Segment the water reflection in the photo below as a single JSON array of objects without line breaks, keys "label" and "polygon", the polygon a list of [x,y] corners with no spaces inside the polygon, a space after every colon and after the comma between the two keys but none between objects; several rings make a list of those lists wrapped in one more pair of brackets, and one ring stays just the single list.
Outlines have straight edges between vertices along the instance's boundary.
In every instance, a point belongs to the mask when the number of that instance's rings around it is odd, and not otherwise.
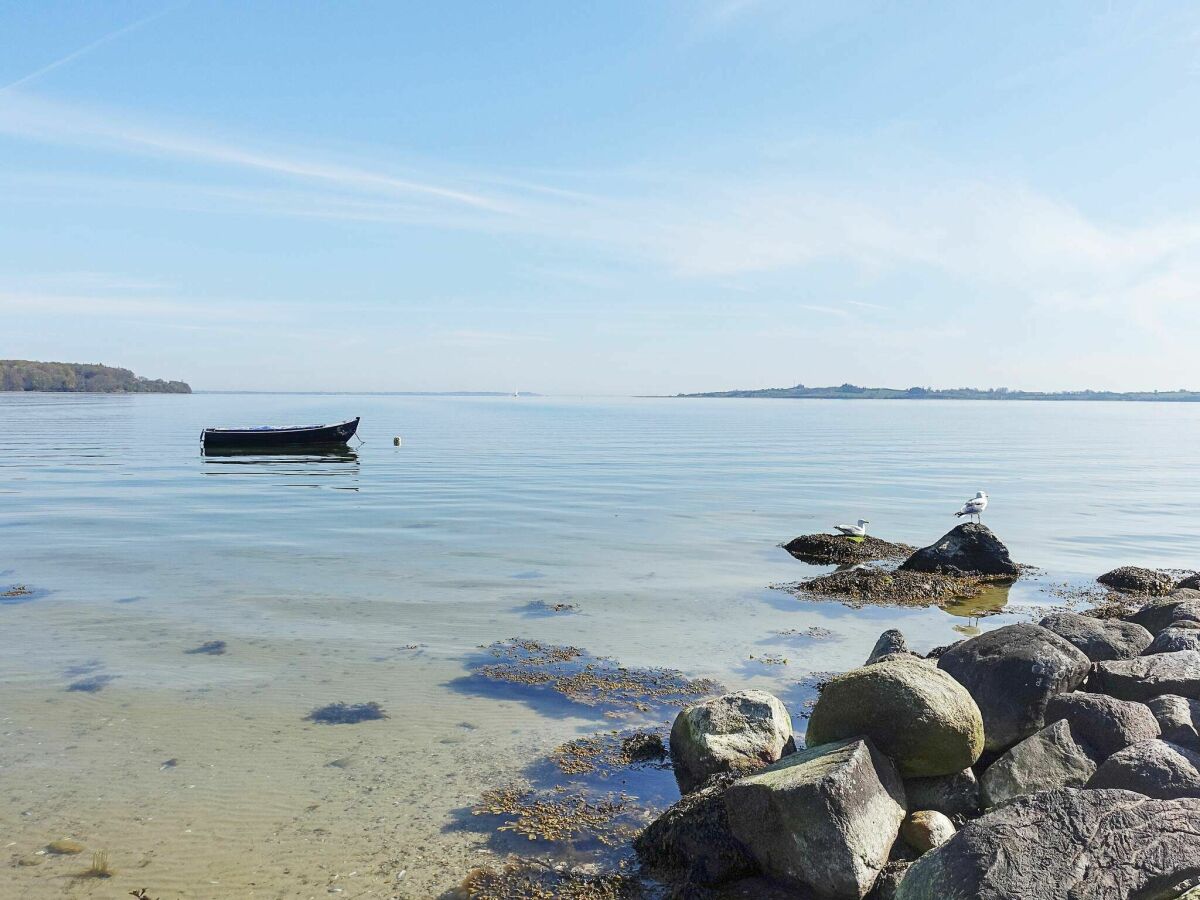
[{"label": "water reflection", "polygon": [[360,473],[359,455],[355,450],[345,447],[316,450],[312,448],[280,449],[265,454],[260,450],[207,450],[201,454],[205,475],[228,475],[251,476],[255,475],[296,476],[304,479],[301,484],[310,483],[307,479],[336,477],[352,479],[353,484],[339,484],[334,487],[345,490],[358,490],[357,480]]},{"label": "water reflection", "polygon": [[[985,586],[980,594],[974,597],[957,599],[943,605],[944,611],[952,615],[969,619],[968,628],[976,626],[979,619],[1000,613],[1008,603],[1012,583],[999,583]],[[956,630],[963,630],[956,626]]]}]

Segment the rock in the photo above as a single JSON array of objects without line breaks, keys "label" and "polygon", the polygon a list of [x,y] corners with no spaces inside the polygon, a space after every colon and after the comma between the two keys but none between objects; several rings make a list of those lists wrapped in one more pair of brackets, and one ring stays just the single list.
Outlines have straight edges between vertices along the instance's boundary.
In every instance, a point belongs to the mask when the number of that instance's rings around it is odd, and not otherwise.
[{"label": "rock", "polygon": [[1200,753],[1162,740],[1148,740],[1130,746],[1114,754],[1099,767],[1088,786],[1094,789],[1108,788],[1129,790],[1153,798],[1167,800],[1187,797],[1200,798]]},{"label": "rock", "polygon": [[1200,814],[1200,800],[1153,800],[1127,791],[1063,789],[1017,798],[963,827],[951,840],[923,856],[909,868],[897,896],[899,900],[1162,900],[1173,895],[1160,891],[1200,874],[1200,831],[1195,824]]},{"label": "rock", "polygon": [[1150,709],[1145,704],[1121,700],[1100,694],[1084,692],[1073,692],[1054,696],[1047,705],[1045,719],[1047,725],[1059,720],[1066,720],[1076,738],[1095,752],[1101,761],[1125,747],[1138,742],[1157,738],[1160,732],[1159,725]]},{"label": "rock", "polygon": [[1164,596],[1170,593],[1174,587],[1174,579],[1166,573],[1135,566],[1121,566],[1098,577],[1098,582],[1117,591],[1154,596]]},{"label": "rock", "polygon": [[903,780],[909,809],[935,810],[949,817],[963,816],[967,817],[976,815],[980,808],[979,786],[974,771],[968,768],[960,772],[949,775]]},{"label": "rock", "polygon": [[683,797],[659,816],[634,840],[634,847],[642,863],[662,878],[688,886],[700,886],[718,883],[753,872],[755,868],[754,862],[730,831],[724,796],[726,789],[736,776],[726,773],[713,779],[703,788]]},{"label": "rock", "polygon": [[897,654],[912,654],[908,647],[904,635],[898,629],[889,629],[881,634],[874,646],[864,665],[869,665],[882,660],[886,657]]},{"label": "rock", "polygon": [[1007,548],[988,527],[978,524],[968,523],[957,526],[932,545],[918,550],[899,566],[901,570],[946,574],[955,576],[976,575],[1016,578],[1020,573],[1018,566],[1013,562]]},{"label": "rock", "polygon": [[1082,652],[1053,632],[1036,625],[1017,624],[1002,627],[967,640],[950,649],[939,657],[938,666],[952,676],[969,691],[981,711],[985,733],[985,748],[990,751],[1002,751],[1043,727],[1046,704],[1053,695],[1077,689],[1087,675],[1090,662]]},{"label": "rock", "polygon": [[944,843],[955,835],[957,829],[947,816],[937,811],[929,810],[919,810],[908,814],[900,826],[900,835],[909,846],[920,853],[924,853]]},{"label": "rock", "polygon": [[1200,750],[1200,701],[1170,694],[1156,697],[1148,701],[1147,705],[1155,717],[1160,727],[1163,740],[1195,750]]},{"label": "rock", "polygon": [[1096,764],[1087,750],[1076,741],[1067,722],[1059,720],[1017,744],[988,767],[980,781],[984,802],[987,807],[995,806],[1014,797],[1039,791],[1070,787],[1084,787],[1096,772]]},{"label": "rock", "polygon": [[1136,659],[1100,662],[1096,664],[1088,682],[1090,689],[1122,699],[1146,702],[1158,695],[1173,694],[1200,700],[1200,651],[1178,651],[1141,657]]},{"label": "rock", "polygon": [[1079,649],[1093,661],[1133,658],[1141,654],[1154,638],[1147,630],[1138,624],[1117,619],[1102,619],[1070,612],[1062,612],[1045,617],[1039,624],[1057,634]]},{"label": "rock", "polygon": [[1180,580],[1175,586],[1175,590],[1200,590],[1200,573],[1194,573]]},{"label": "rock", "polygon": [[45,848],[47,852],[58,855],[75,855],[81,853],[86,848],[82,843],[69,839],[59,839],[51,842]]},{"label": "rock", "polygon": [[904,559],[915,549],[908,545],[890,542],[868,535],[861,542],[842,535],[812,534],[798,537],[782,546],[788,553],[804,562],[815,565],[859,563],[887,559]]},{"label": "rock", "polygon": [[900,885],[913,861],[909,860],[891,860],[884,867],[879,874],[866,900],[896,900]]},{"label": "rock", "polygon": [[670,734],[670,750],[676,778],[683,793],[693,790],[712,775],[724,772],[748,772],[772,763],[794,747],[791,719],[785,706],[778,698],[762,690],[745,690],[724,695],[684,708],[676,717]]},{"label": "rock", "polygon": [[974,764],[983,748],[983,719],[969,693],[948,674],[918,658],[895,657],[833,677],[823,687],[809,720],[805,741],[812,746],[859,736],[869,737],[877,748],[891,758],[904,778],[954,774]]},{"label": "rock", "polygon": [[1177,627],[1173,625],[1158,633],[1145,651],[1146,655],[1174,652],[1182,650],[1200,650],[1200,628],[1190,627]]},{"label": "rock", "polygon": [[1155,635],[1178,622],[1189,621],[1200,622],[1200,591],[1177,591],[1164,598],[1145,604],[1136,612],[1124,617],[1126,621],[1134,622],[1146,628],[1150,633]]},{"label": "rock", "polygon": [[757,773],[732,783],[725,796],[732,835],[744,845],[765,873],[793,884],[804,885],[829,898],[863,898],[886,862],[905,812],[903,787],[892,763],[865,738],[812,747],[791,755]]}]

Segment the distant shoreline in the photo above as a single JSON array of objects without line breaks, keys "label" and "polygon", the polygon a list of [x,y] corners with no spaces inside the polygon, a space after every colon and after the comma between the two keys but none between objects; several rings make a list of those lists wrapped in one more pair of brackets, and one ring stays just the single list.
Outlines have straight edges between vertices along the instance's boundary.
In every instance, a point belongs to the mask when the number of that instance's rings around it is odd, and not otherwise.
[{"label": "distant shoreline", "polygon": [[1172,391],[1123,392],[1085,390],[1081,391],[1047,392],[1010,390],[1005,388],[989,389],[960,388],[952,389],[911,388],[907,389],[874,388],[846,384],[836,387],[807,387],[800,385],[789,388],[742,390],[678,394],[669,396],[682,399],[706,398],[870,400],[966,400],[1000,402],[1021,400],[1062,402],[1066,401],[1161,402],[1200,402],[1200,391],[1178,390]]}]

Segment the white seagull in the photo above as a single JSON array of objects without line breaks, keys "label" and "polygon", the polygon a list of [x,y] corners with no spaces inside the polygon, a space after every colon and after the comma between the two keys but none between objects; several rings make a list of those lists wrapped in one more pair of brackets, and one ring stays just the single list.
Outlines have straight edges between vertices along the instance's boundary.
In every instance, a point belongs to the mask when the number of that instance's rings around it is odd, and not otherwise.
[{"label": "white seagull", "polygon": [[866,536],[866,526],[870,524],[867,520],[858,519],[857,525],[834,525],[835,530],[846,536],[862,538]]},{"label": "white seagull", "polygon": [[978,521],[988,504],[988,495],[983,491],[978,491],[974,498],[967,501],[955,515],[956,517],[960,517],[964,516],[973,517]]}]

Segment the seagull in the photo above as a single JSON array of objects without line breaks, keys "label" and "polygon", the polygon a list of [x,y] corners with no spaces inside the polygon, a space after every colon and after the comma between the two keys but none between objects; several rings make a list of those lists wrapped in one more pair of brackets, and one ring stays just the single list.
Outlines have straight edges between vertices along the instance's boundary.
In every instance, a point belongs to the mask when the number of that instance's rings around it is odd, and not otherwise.
[{"label": "seagull", "polygon": [[988,505],[988,495],[983,491],[978,491],[974,498],[967,501],[955,515],[956,517],[960,517],[964,516],[973,517],[979,522],[981,515]]},{"label": "seagull", "polygon": [[834,525],[835,530],[846,536],[862,538],[866,536],[866,526],[870,524],[867,520],[858,519],[857,525]]}]

